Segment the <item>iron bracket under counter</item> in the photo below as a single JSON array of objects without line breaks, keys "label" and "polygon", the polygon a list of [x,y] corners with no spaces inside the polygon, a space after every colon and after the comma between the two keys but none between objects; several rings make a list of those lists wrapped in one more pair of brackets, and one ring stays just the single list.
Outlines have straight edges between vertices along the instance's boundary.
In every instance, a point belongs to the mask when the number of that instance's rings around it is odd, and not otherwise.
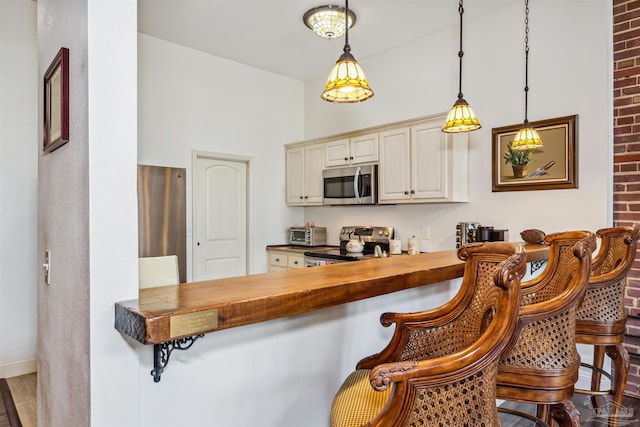
[{"label": "iron bracket under counter", "polygon": [[[356,263],[344,263],[315,268],[305,268],[143,289],[139,290],[139,299],[115,302],[115,329],[141,343],[154,345],[154,381],[158,381],[172,351],[176,349],[187,350],[195,340],[210,332],[291,316],[363,299],[458,278],[463,275],[464,262],[458,259],[456,249],[408,256],[394,256],[360,261]],[[524,244],[528,263],[548,258],[548,246]]]}]

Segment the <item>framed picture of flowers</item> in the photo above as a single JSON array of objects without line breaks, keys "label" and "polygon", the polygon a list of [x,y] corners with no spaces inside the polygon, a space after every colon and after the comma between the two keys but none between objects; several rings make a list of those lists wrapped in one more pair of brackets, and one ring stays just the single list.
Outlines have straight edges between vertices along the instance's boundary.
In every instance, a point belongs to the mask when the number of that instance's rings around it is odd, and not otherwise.
[{"label": "framed picture of flowers", "polygon": [[562,117],[538,121],[529,123],[537,132],[542,142],[542,146],[533,150],[513,150],[511,145],[517,132],[522,128],[522,124],[511,125],[492,129],[492,192],[578,188],[577,173],[577,115]]}]

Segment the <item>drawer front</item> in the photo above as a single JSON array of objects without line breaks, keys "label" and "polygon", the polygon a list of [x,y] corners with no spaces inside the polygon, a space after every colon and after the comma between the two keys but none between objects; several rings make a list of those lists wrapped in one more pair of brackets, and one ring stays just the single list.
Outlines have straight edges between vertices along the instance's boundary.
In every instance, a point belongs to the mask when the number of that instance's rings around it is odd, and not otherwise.
[{"label": "drawer front", "polygon": [[269,256],[269,263],[270,265],[286,267],[288,266],[288,257],[286,254],[280,253],[270,253]]},{"label": "drawer front", "polygon": [[289,255],[288,258],[288,267],[291,268],[303,268],[304,266],[304,256],[294,255]]}]

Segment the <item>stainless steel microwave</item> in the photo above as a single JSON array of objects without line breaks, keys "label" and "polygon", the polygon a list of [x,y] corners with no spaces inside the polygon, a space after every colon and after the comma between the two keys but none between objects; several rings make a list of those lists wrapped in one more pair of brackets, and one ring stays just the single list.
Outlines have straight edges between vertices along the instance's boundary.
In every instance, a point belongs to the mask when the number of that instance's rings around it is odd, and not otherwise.
[{"label": "stainless steel microwave", "polygon": [[377,203],[377,177],[378,165],[373,164],[348,167],[327,169],[323,170],[323,204],[328,205],[372,205]]}]

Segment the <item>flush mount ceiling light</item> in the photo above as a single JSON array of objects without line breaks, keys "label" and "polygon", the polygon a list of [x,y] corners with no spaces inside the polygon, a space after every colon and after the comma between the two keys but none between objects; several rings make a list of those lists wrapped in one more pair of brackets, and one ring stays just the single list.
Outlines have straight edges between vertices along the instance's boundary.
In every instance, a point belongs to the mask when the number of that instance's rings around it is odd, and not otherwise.
[{"label": "flush mount ceiling light", "polygon": [[515,136],[512,145],[512,150],[532,150],[543,147],[543,144],[536,130],[530,126],[528,119],[528,93],[529,89],[528,84],[529,43],[528,35],[529,33],[529,11],[528,0],[525,0],[525,85],[524,89],[525,97],[525,119],[522,127]]},{"label": "flush mount ceiling light", "polygon": [[[345,43],[343,53],[338,59],[330,72],[328,79],[321,97],[328,102],[347,103],[352,103],[364,101],[372,97],[374,93],[371,88],[362,69],[350,52],[349,39],[349,28],[345,28]],[[348,0],[345,0],[345,7],[346,15],[349,16]]]},{"label": "flush mount ceiling light", "polygon": [[[303,23],[318,35],[324,38],[332,39],[341,37],[345,32],[345,8],[334,5],[322,5],[309,10],[303,15]],[[354,26],[356,21],[356,16],[354,12],[348,11],[349,20],[348,18],[350,28]]]},{"label": "flush mount ceiling light", "polygon": [[458,98],[451,109],[445,122],[442,128],[443,132],[451,133],[466,132],[473,131],[481,128],[479,121],[474,112],[463,97],[462,90],[462,58],[464,54],[462,47],[463,21],[463,0],[460,0],[458,9],[460,17],[460,48],[458,53],[459,61],[459,89]]}]

